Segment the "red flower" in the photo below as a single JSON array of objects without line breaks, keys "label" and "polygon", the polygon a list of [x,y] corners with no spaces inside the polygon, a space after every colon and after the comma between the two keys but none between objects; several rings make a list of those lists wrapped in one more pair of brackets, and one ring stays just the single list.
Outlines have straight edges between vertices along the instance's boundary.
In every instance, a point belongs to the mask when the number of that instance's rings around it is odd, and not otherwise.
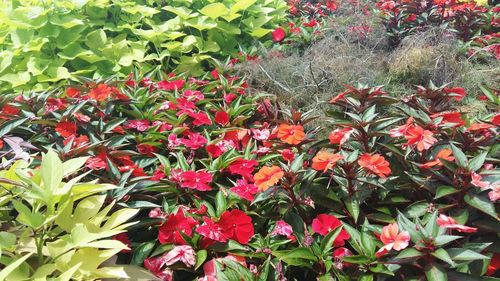
[{"label": "red flower", "polygon": [[467,233],[473,233],[477,231],[477,228],[470,227],[463,225],[459,224],[451,217],[441,214],[440,214],[438,218],[436,220],[437,224],[441,227],[449,229],[455,229],[460,232]]},{"label": "red flower", "polygon": [[68,87],[66,91],[66,95],[69,97],[73,98],[77,98],[80,97],[81,92],[77,89],[76,88]]},{"label": "red flower", "polygon": [[66,101],[64,99],[58,98],[48,98],[45,105],[46,110],[46,114],[58,110],[62,110],[66,109],[67,105]]},{"label": "red flower", "polygon": [[187,138],[188,139],[182,139],[181,142],[187,147],[193,150],[196,150],[204,146],[207,142],[207,140],[199,133],[190,133]]},{"label": "red flower", "polygon": [[149,156],[152,156],[154,152],[156,152],[157,148],[153,146],[148,144],[138,144],[137,147],[137,151],[142,154]]},{"label": "red flower", "polygon": [[113,92],[113,89],[105,84],[101,84],[103,83],[99,84],[95,88],[91,89],[88,95],[89,97],[98,101],[102,101],[109,98]]},{"label": "red flower", "polygon": [[228,168],[231,173],[231,174],[235,174],[240,175],[248,179],[250,179],[254,176],[252,174],[256,166],[258,166],[258,162],[255,160],[248,160],[240,158],[238,158],[230,164]]},{"label": "red flower", "polygon": [[106,161],[106,153],[99,153],[96,157],[92,157],[87,159],[85,166],[90,169],[94,170],[98,170],[107,169],[108,167]]},{"label": "red flower", "polygon": [[462,118],[461,114],[458,112],[441,112],[443,113],[439,113],[431,115],[431,118],[434,119],[438,118],[442,118],[441,122],[438,124],[441,125],[451,123],[455,126],[461,126],[465,125],[465,121]]},{"label": "red flower", "polygon": [[493,124],[497,126],[499,126],[500,124],[500,113],[496,114],[496,115],[492,117],[491,122]]},{"label": "red flower", "polygon": [[286,34],[284,29],[280,27],[277,27],[272,33],[272,40],[277,43],[278,42],[282,42],[285,37]]},{"label": "red flower", "polygon": [[204,171],[185,171],[181,173],[180,178],[180,183],[181,187],[192,189],[200,191],[210,191],[211,189],[210,185],[208,184],[212,182],[212,174],[209,173]]},{"label": "red flower", "polygon": [[220,125],[223,126],[227,125],[229,122],[229,114],[222,110],[221,111],[217,111],[215,115],[215,122]]},{"label": "red flower", "polygon": [[89,143],[89,139],[86,135],[82,135],[77,137],[74,135],[71,136],[63,140],[64,145],[66,145],[72,141],[72,148],[83,148],[87,147]]},{"label": "red flower", "polygon": [[182,233],[189,237],[193,236],[192,235],[192,228],[198,224],[194,218],[190,217],[185,217],[184,212],[179,208],[176,214],[170,214],[164,224],[160,226],[158,235],[158,239],[162,245],[163,244],[172,243],[178,245],[185,245],[186,242],[180,233]]},{"label": "red flower", "polygon": [[406,135],[407,130],[413,127],[413,117],[409,117],[411,118],[408,118],[405,124],[396,128],[390,130],[390,136],[394,138],[397,137],[401,137],[405,135]]},{"label": "red flower", "polygon": [[220,77],[219,73],[217,69],[213,69],[210,73],[212,77],[216,80],[219,80],[220,78]]},{"label": "red flower", "polygon": [[125,249],[120,251],[120,253],[130,253],[131,251],[131,242],[126,232],[124,232],[119,234],[118,234],[114,236],[113,235],[113,239],[121,242],[126,245],[129,249]]},{"label": "red flower", "polygon": [[185,83],[185,80],[181,79],[178,80],[168,81],[165,80],[158,82],[157,87],[158,85],[158,89],[168,91],[173,91],[182,89]]},{"label": "red flower", "polygon": [[341,146],[345,142],[350,138],[350,136],[354,131],[354,129],[352,128],[346,127],[348,128],[342,128],[336,129],[329,134],[329,139],[331,144],[337,144]]},{"label": "red flower", "polygon": [[417,125],[410,128],[406,131],[406,133],[405,137],[407,141],[407,145],[416,145],[418,151],[421,151],[429,149],[433,144],[437,142],[437,139],[433,137],[433,133],[429,130],[425,130],[421,127]]},{"label": "red flower", "polygon": [[488,266],[486,275],[491,276],[495,274],[498,270],[500,267],[500,254],[498,253],[494,253]]},{"label": "red flower", "polygon": [[230,190],[238,196],[251,202],[254,200],[254,195],[258,193],[258,189],[254,184],[250,183],[243,179],[238,179],[235,186],[230,189]]},{"label": "red flower", "polygon": [[225,211],[220,217],[219,224],[223,230],[224,234],[230,239],[235,240],[241,244],[248,244],[249,241],[254,234],[254,228],[252,223],[252,219],[242,211],[237,209],[229,211]]},{"label": "red flower", "polygon": [[295,157],[295,153],[292,150],[288,149],[284,149],[281,153],[282,158],[286,161],[291,162],[293,161]]},{"label": "red flower", "polygon": [[466,93],[464,89],[460,87],[451,88],[445,87],[444,90],[444,92],[455,99],[455,100],[460,101],[466,96]]},{"label": "red flower", "polygon": [[196,228],[196,232],[203,236],[215,241],[222,242],[226,242],[228,238],[224,233],[223,230],[220,225],[216,223],[209,218],[207,217],[203,217],[204,224]]},{"label": "red flower", "polygon": [[7,104],[3,106],[1,112],[0,112],[2,115],[6,115],[8,117],[16,116],[18,115],[20,110],[17,108],[8,104]]},{"label": "red flower", "polygon": [[61,136],[66,138],[72,136],[73,136],[76,134],[77,128],[76,123],[68,121],[61,121],[63,122],[59,122],[55,128],[56,132],[58,132]]},{"label": "red flower", "polygon": [[[314,232],[319,234],[323,236],[327,235],[330,232],[338,227],[342,226],[342,222],[332,215],[326,214],[319,214],[312,222],[312,228]],[[342,229],[339,234],[334,241],[333,246],[336,247],[345,245],[345,240],[349,240],[350,236],[346,230]]]},{"label": "red flower", "polygon": [[362,167],[371,172],[383,178],[387,177],[386,176],[391,174],[391,170],[388,163],[382,155],[376,154],[371,155],[369,154],[362,154],[358,160],[358,164]]}]

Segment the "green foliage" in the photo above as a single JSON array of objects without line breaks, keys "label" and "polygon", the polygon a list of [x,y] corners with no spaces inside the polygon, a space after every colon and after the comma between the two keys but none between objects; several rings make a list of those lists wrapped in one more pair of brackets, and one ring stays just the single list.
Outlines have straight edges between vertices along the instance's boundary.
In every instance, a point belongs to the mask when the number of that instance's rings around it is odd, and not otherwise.
[{"label": "green foliage", "polygon": [[129,74],[137,63],[141,63],[140,68],[148,70],[159,64],[167,69],[183,72],[199,73],[207,63],[213,63],[215,59],[225,59],[229,56],[235,56],[240,48],[244,48],[268,34],[283,18],[286,6],[283,0],[230,0],[214,3],[206,0],[186,1],[169,1],[168,5],[158,0],[136,0],[132,1],[118,0],[82,1],[61,0],[53,1],[21,1],[3,1],[0,5],[0,76],[0,90],[23,89],[46,89],[50,84],[84,75],[95,78],[104,77],[117,73]]},{"label": "green foliage", "polygon": [[[111,185],[78,182],[85,174],[78,176],[74,174],[83,166],[87,158],[83,157],[62,162],[51,149],[42,158],[40,169],[31,169],[29,163],[22,161],[15,162],[9,169],[0,171],[1,184],[0,199],[2,226],[0,234],[0,264],[5,266],[0,272],[0,280],[65,280],[92,280],[100,278],[128,278],[127,274],[122,267],[110,267],[103,264],[122,250],[128,249],[126,245],[119,241],[110,238],[121,233],[133,223],[127,223],[138,211],[133,209],[123,209],[113,212],[114,202],[104,205],[106,196],[97,194],[117,187]],[[62,179],[71,178],[66,182]]]}]

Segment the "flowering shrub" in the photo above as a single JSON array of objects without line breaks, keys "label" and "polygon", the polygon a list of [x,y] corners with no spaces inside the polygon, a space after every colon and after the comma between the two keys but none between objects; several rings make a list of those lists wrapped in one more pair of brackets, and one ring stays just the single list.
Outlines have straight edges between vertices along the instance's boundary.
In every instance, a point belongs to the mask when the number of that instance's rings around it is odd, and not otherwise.
[{"label": "flowering shrub", "polygon": [[178,1],[142,0],[127,1],[119,0],[87,1],[57,0],[53,1],[2,1],[0,7],[0,90],[23,89],[47,89],[49,85],[62,80],[74,79],[82,75],[95,78],[106,77],[119,73],[126,75],[135,67],[139,67],[146,71],[160,65],[169,70],[175,69],[180,72],[203,73],[208,64],[213,64],[215,58],[224,60],[231,56],[235,56],[240,48],[244,49],[250,47],[254,40],[268,41],[273,27],[284,20],[286,5],[284,1],[278,0],[237,1],[229,0],[216,2],[203,0],[189,1]]},{"label": "flowering shrub", "polygon": [[454,32],[460,40],[467,41],[479,33],[491,33],[498,32],[498,8],[486,6],[488,3],[471,1],[457,1],[453,0],[441,1],[432,0],[426,1],[388,1],[384,0],[378,2],[377,5],[385,19],[385,23],[392,46],[396,46],[406,36],[415,32],[424,30],[430,26],[446,26],[450,32]]},{"label": "flowering shrub", "polygon": [[[330,100],[332,119],[327,138],[320,139],[319,129],[310,126],[315,117],[308,113],[282,111],[264,98],[247,95],[245,81],[228,74],[213,71],[202,78],[187,78],[173,74],[157,82],[158,72],[142,78],[132,74],[127,82],[101,81],[72,85],[61,91],[5,97],[1,113],[0,131],[3,141],[3,153],[10,158],[21,158],[35,146],[41,148],[53,147],[64,159],[87,155],[83,177],[117,185],[121,188],[108,191],[108,196],[117,199],[119,206],[140,208],[139,221],[127,235],[115,238],[131,244],[131,253],[122,253],[119,261],[143,266],[162,280],[239,280],[331,279],[424,278],[429,280],[462,279],[493,274],[497,268],[495,247],[498,219],[496,202],[499,198],[496,144],[500,114],[493,111],[488,115],[474,118],[456,110],[454,104],[467,95],[460,87],[418,87],[415,93],[400,99],[391,98],[381,87],[350,87]],[[485,88],[485,94],[491,101],[491,110],[497,110],[497,97]]]}]

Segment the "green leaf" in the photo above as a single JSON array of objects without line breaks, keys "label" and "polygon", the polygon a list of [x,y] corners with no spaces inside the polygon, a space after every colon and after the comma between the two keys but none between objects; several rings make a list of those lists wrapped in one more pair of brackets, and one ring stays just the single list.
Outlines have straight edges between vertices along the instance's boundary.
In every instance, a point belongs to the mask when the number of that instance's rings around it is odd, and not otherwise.
[{"label": "green leaf", "polygon": [[456,164],[463,168],[467,168],[467,162],[468,164],[467,156],[458,148],[454,145],[450,143],[451,149],[452,147],[453,154],[455,158],[455,162],[458,163]]},{"label": "green leaf", "polygon": [[333,244],[335,240],[340,233],[341,230],[343,229],[342,226],[340,226],[336,228],[328,233],[322,240],[320,246],[321,251],[323,255],[323,256],[327,256],[329,252],[333,247]]},{"label": "green leaf", "polygon": [[449,243],[458,239],[463,238],[462,236],[446,235],[438,235],[440,236],[436,237],[434,242],[436,246],[443,246]]},{"label": "green leaf", "polygon": [[468,167],[470,171],[476,171],[480,169],[483,165],[486,159],[486,157],[488,153],[488,151],[483,151],[472,159],[469,163]]},{"label": "green leaf", "polygon": [[254,4],[257,0],[238,0],[231,8],[231,13],[236,13],[240,11],[245,10]]},{"label": "green leaf", "polygon": [[433,264],[430,268],[425,271],[425,275],[426,275],[428,281],[447,281],[448,279],[446,271],[439,265],[437,264]]},{"label": "green leaf", "polygon": [[106,33],[101,29],[99,29],[94,31],[87,34],[86,38],[85,43],[89,48],[94,49],[104,49],[104,47],[106,47],[107,38]]},{"label": "green leaf", "polygon": [[423,255],[424,254],[414,248],[408,248],[403,250],[393,259],[413,259],[417,257],[419,257]]},{"label": "green leaf", "polygon": [[200,11],[201,13],[213,19],[215,19],[221,16],[225,15],[229,13],[229,9],[222,3],[213,3],[203,7]]},{"label": "green leaf", "polygon": [[19,267],[21,266],[21,264],[25,262],[33,253],[29,253],[18,259],[10,263],[4,268],[0,271],[0,281],[4,281],[9,275],[11,273]]},{"label": "green leaf", "polygon": [[28,120],[28,118],[22,118],[18,119],[15,119],[7,121],[0,126],[0,137],[2,137],[7,134],[11,132],[11,131],[19,126]]},{"label": "green leaf", "polygon": [[203,250],[199,250],[196,254],[196,263],[194,268],[195,270],[199,268],[204,263],[207,258],[207,254],[208,255],[206,250],[202,249]]},{"label": "green leaf", "polygon": [[490,201],[486,194],[482,193],[480,194],[474,195],[470,195],[468,194],[464,196],[464,201],[471,206],[477,209],[486,214],[487,214],[496,219],[498,219],[496,211],[494,204]]},{"label": "green leaf", "polygon": [[220,217],[225,210],[226,212],[227,206],[227,202],[224,194],[222,190],[218,191],[218,192],[216,196],[216,205],[217,217]]},{"label": "green leaf", "polygon": [[41,174],[45,189],[52,191],[59,187],[62,181],[63,177],[63,165],[57,154],[53,150],[49,149],[47,153],[43,156],[41,166]]},{"label": "green leaf", "polygon": [[132,259],[130,263],[133,264],[138,265],[142,265],[144,261],[151,253],[155,245],[155,242],[150,241],[152,242],[145,242],[134,248]]},{"label": "green leaf", "polygon": [[434,199],[442,198],[442,197],[459,192],[461,190],[458,190],[450,186],[439,186],[436,191],[436,193]]},{"label": "green leaf", "polygon": [[307,266],[310,261],[316,262],[318,259],[313,253],[310,248],[296,248],[292,250],[273,251],[272,254],[273,255],[282,261],[292,266]]},{"label": "green leaf", "polygon": [[476,252],[468,249],[460,248],[450,248],[452,249],[447,249],[447,251],[452,260],[457,261],[465,261],[480,260],[489,259],[489,257]]},{"label": "green leaf", "polygon": [[441,248],[440,248],[431,254],[435,257],[436,257],[441,260],[444,261],[450,265],[450,266],[455,267],[456,265],[454,261],[452,260],[447,251]]}]

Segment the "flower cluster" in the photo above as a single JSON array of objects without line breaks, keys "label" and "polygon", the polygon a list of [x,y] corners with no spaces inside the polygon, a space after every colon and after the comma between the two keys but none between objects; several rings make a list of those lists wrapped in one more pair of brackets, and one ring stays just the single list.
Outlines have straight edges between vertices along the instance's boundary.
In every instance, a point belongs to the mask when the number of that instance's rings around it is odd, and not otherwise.
[{"label": "flower cluster", "polygon": [[[484,270],[473,275],[493,274],[497,268],[490,258],[495,252],[489,246],[497,237],[488,226],[498,224],[495,202],[500,199],[494,148],[500,120],[493,93],[485,92],[487,98],[492,100],[488,115],[474,118],[456,109],[456,103],[468,97],[461,87],[417,87],[415,92],[400,99],[393,98],[380,87],[350,86],[329,100],[332,127],[314,128],[312,114],[281,110],[271,100],[247,94],[245,81],[235,76],[215,70],[202,77],[187,77],[171,74],[162,79],[158,72],[139,78],[137,74],[124,81],[75,84],[61,92],[43,95],[27,93],[7,98],[1,109],[1,125],[4,129],[2,153],[15,158],[38,147],[52,146],[64,158],[88,156],[82,177],[121,186],[107,194],[122,206],[140,208],[140,224],[127,234],[114,237],[132,248],[121,252],[122,259],[141,264],[162,280],[215,280],[243,276],[247,279],[278,279],[291,275],[302,280],[337,276],[361,278],[368,273],[420,277],[438,269],[448,275],[458,274],[457,267],[479,263]],[[399,267],[392,266],[396,258]]]}]

